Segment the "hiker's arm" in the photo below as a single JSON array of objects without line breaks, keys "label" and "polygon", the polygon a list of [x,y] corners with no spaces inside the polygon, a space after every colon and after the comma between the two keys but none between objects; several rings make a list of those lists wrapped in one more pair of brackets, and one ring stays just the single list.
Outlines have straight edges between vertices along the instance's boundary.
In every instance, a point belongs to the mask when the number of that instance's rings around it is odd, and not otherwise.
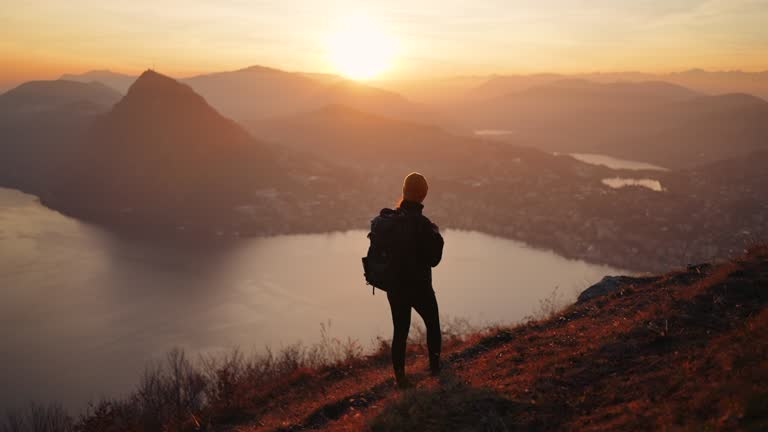
[{"label": "hiker's arm", "polygon": [[432,267],[436,267],[441,261],[444,241],[436,224],[429,222],[427,233],[427,249],[429,265]]}]

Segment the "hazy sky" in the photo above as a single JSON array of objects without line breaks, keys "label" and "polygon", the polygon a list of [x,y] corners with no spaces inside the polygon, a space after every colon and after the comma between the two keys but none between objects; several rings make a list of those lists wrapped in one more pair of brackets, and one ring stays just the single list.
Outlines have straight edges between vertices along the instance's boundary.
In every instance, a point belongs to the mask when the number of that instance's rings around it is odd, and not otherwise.
[{"label": "hazy sky", "polygon": [[768,0],[388,0],[384,1],[194,0],[30,0],[0,0],[0,84],[32,78],[54,78],[63,73],[102,68],[134,73],[152,66],[166,73],[181,76],[207,71],[235,69],[255,64],[267,65],[292,70],[335,72],[329,59],[327,42],[345,16],[360,14],[368,16],[396,44],[395,56],[389,77],[553,71],[567,72],[632,70],[668,71],[692,68],[768,70]]}]

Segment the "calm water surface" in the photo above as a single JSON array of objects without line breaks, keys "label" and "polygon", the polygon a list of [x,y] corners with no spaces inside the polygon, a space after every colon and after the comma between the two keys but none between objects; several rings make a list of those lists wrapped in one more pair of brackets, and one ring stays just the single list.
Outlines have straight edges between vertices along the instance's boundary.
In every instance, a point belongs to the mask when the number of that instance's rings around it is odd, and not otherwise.
[{"label": "calm water surface", "polygon": [[570,153],[569,155],[580,161],[595,165],[602,165],[612,169],[645,170],[668,171],[668,169],[660,166],[648,163],[618,158],[600,154],[580,153]]},{"label": "calm water surface", "polygon": [[660,181],[654,179],[642,178],[642,179],[613,177],[611,178],[602,179],[602,183],[610,187],[617,189],[630,186],[639,186],[658,192],[664,192],[665,190]]},{"label": "calm water surface", "polygon": [[[121,394],[132,389],[146,363],[164,355],[171,347],[180,346],[191,352],[213,352],[239,346],[248,351],[319,339],[321,322],[331,321],[331,336],[356,338],[366,345],[378,335],[389,336],[392,329],[385,295],[373,295],[363,282],[360,259],[368,246],[364,231],[246,239],[235,242],[199,245],[162,243],[123,238],[45,208],[32,196],[0,187],[0,409],[15,407],[32,400],[58,400],[74,411],[83,408],[88,400]],[[571,300],[582,289],[607,274],[625,273],[612,268],[564,259],[554,253],[532,249],[523,244],[475,232],[447,231],[444,261],[434,272],[434,283],[443,316],[465,317],[477,324],[488,322],[516,322],[537,309],[541,300],[557,287]]]}]

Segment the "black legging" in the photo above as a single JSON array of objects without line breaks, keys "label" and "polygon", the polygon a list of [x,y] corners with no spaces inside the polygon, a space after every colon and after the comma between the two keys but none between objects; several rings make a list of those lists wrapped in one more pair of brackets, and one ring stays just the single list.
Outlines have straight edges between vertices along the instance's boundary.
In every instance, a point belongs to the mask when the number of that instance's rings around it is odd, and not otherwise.
[{"label": "black legging", "polygon": [[392,344],[392,361],[396,376],[404,373],[406,347],[411,319],[411,308],[415,309],[424,321],[427,332],[427,342],[430,359],[430,367],[439,367],[439,360],[441,349],[441,334],[438,307],[434,291],[429,288],[403,294],[388,292],[387,296],[390,305],[394,330]]}]

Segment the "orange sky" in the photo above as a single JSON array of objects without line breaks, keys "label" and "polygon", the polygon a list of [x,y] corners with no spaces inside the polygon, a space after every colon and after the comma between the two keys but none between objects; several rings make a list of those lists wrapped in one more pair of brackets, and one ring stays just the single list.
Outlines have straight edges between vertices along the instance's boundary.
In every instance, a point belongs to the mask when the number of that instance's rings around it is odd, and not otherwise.
[{"label": "orange sky", "polygon": [[614,0],[480,0],[472,2],[453,0],[323,1],[163,0],[133,0],[129,2],[108,2],[91,0],[47,1],[34,0],[0,5],[0,88],[29,79],[56,78],[63,73],[100,69],[136,73],[151,66],[175,76],[238,68],[258,64],[293,70],[339,73],[330,58],[328,42],[344,18],[359,13],[371,19],[398,47],[385,78],[399,78],[498,73],[624,71],[666,72],[692,68],[768,70],[768,0],[634,0],[628,3]]}]

